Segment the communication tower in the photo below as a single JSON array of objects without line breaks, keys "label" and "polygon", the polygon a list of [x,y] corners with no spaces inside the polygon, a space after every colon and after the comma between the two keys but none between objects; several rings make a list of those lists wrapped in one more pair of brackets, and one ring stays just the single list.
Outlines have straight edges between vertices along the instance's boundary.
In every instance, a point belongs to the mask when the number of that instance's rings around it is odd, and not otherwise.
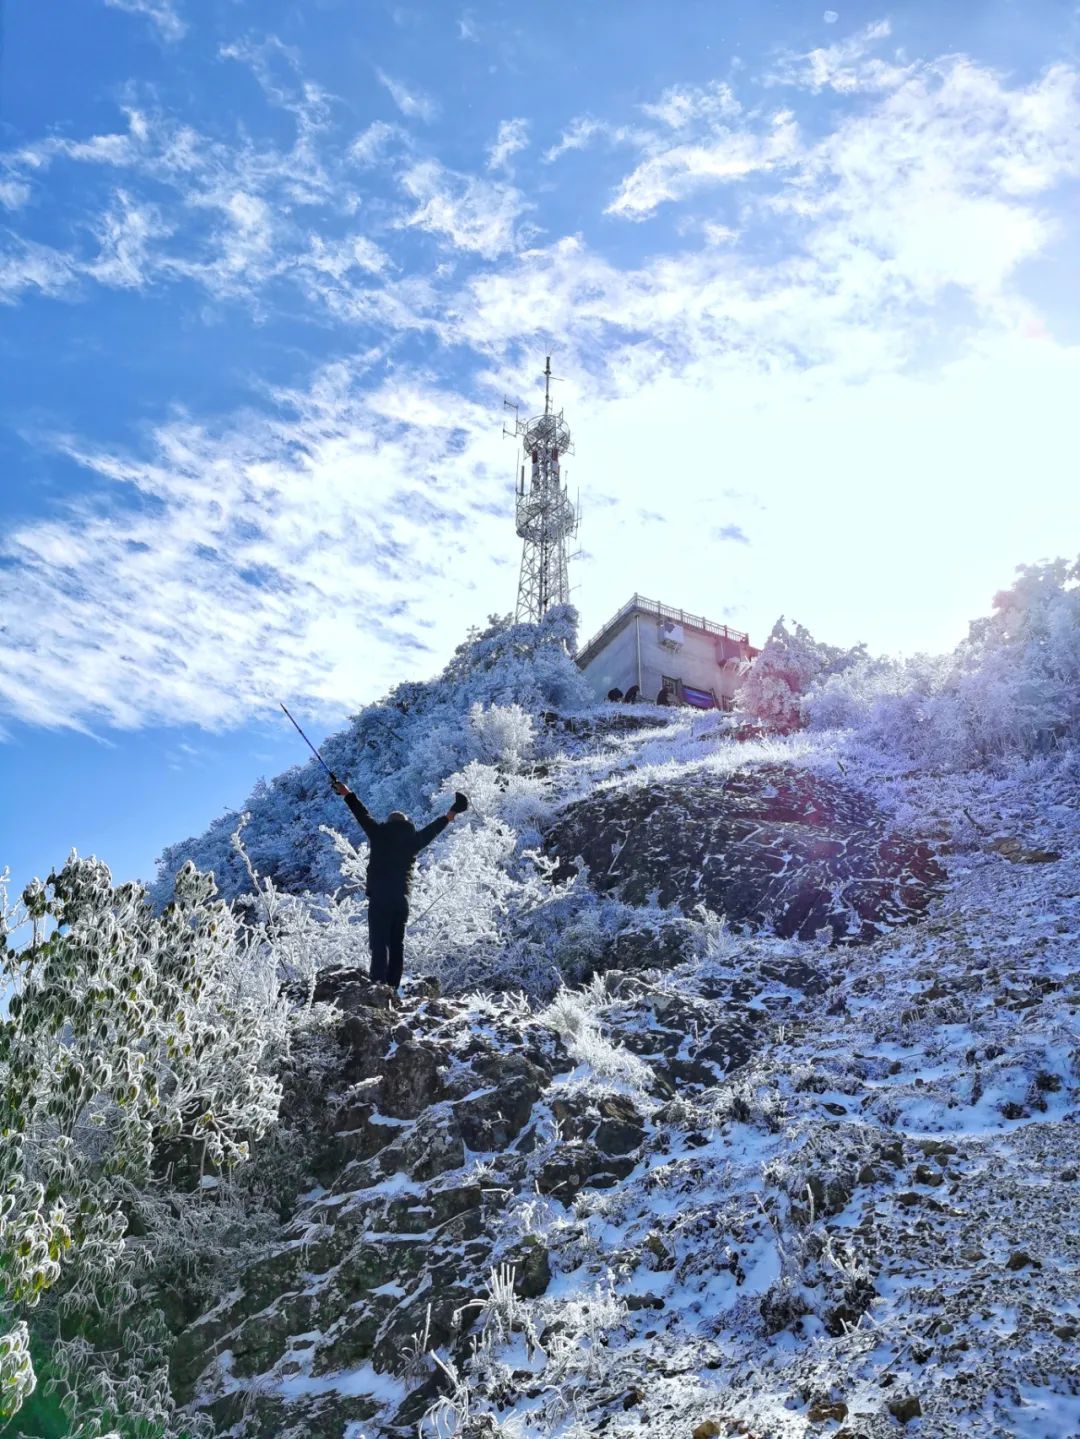
[{"label": "communication tower", "polygon": [[[560,457],[574,453],[570,433],[561,412],[552,412],[550,388],[552,378],[549,355],[545,367],[545,413],[523,422],[517,415],[517,406],[505,400],[504,405],[515,412],[514,427],[503,431],[514,438],[521,437],[526,461],[521,467],[516,497],[516,532],[523,542],[516,615],[517,622],[538,622],[551,607],[569,603],[567,540],[577,532],[579,516],[561,480]],[[530,466],[529,481],[526,485],[526,463]]]}]

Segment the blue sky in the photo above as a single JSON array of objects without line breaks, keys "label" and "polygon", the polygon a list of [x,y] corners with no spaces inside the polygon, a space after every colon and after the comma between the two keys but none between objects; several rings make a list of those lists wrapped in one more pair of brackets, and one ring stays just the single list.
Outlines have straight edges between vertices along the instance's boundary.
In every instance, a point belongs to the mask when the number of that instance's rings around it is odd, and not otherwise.
[{"label": "blue sky", "polygon": [[1077,266],[1080,153],[1080,9],[1057,1],[838,6],[795,3],[357,3],[353,0],[6,0],[0,68],[0,781],[0,856],[19,885],[76,849],[105,857],[118,877],[149,876],[158,850],[241,802],[256,779],[304,758],[275,707],[282,697],[322,736],[398,680],[434,674],[470,625],[514,606],[519,552],[512,525],[513,446],[500,435],[504,394],[533,409],[549,351],[577,449],[564,472],[583,502],[582,555],[571,569],[584,632],[592,632],[635,590],[763,635],[782,612],[829,641],[893,652],[949,649],[1021,564],[1080,549],[1074,419],[1080,367]]}]

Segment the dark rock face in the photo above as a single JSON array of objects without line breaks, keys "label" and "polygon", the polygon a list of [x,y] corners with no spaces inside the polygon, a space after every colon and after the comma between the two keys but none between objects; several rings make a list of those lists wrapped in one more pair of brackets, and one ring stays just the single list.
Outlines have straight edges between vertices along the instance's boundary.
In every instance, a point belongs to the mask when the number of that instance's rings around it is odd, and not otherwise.
[{"label": "dark rock face", "polygon": [[[348,1422],[368,1420],[380,1404],[367,1396],[315,1393],[286,1403],[281,1388],[295,1374],[308,1383],[366,1363],[393,1384],[419,1334],[461,1358],[475,1315],[469,1304],[503,1256],[496,1253],[496,1216],[506,1190],[522,1184],[529,1162],[527,1145],[516,1153],[515,1142],[530,1126],[554,1070],[570,1063],[555,1036],[523,1038],[509,1023],[480,1038],[459,1027],[456,1046],[444,1033],[452,1008],[429,982],[410,983],[406,1017],[359,971],[340,969],[320,974],[315,997],[346,1011],[337,1028],[338,1063],[319,1102],[290,1091],[287,1112],[306,1131],[311,1174],[326,1188],[306,1195],[282,1229],[277,1247],[245,1270],[240,1288],[181,1332],[170,1360],[173,1392],[185,1402],[201,1390],[199,1404],[222,1426],[253,1436],[339,1436]],[[527,1241],[510,1258],[521,1294],[541,1294],[551,1278],[545,1249]],[[621,1153],[594,1152],[570,1191],[611,1182],[634,1163]],[[609,1151],[642,1139],[634,1111],[617,1108],[593,1119],[624,1126],[606,1133]],[[497,1176],[486,1189],[470,1173],[476,1159],[493,1155]],[[434,1396],[421,1386],[415,1393],[429,1403]]]},{"label": "dark rock face", "polygon": [[779,766],[766,766],[725,777],[706,771],[676,781],[608,791],[572,806],[545,839],[548,852],[559,857],[567,874],[578,857],[588,865],[593,887],[637,905],[654,900],[690,915],[699,903],[738,922],[772,925],[780,936],[810,938],[820,929],[830,928],[835,943],[865,941],[921,915],[943,874],[929,847],[894,834],[872,802],[842,784]]},{"label": "dark rock face", "polygon": [[441,1086],[438,1073],[440,1054],[430,1046],[407,1040],[395,1048],[384,1064],[380,1094],[382,1110],[389,1116],[410,1119],[418,1117],[422,1111],[441,1097]]}]

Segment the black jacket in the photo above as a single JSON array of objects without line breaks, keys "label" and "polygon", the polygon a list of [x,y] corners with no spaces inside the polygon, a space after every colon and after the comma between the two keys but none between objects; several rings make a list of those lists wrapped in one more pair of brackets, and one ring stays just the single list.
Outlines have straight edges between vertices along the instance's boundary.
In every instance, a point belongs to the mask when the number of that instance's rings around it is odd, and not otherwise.
[{"label": "black jacket", "polygon": [[447,827],[449,821],[444,814],[419,830],[407,819],[380,822],[375,820],[360,800],[353,793],[345,796],[346,804],[366,834],[370,847],[366,889],[369,899],[379,902],[394,902],[406,899],[410,892],[416,856]]}]

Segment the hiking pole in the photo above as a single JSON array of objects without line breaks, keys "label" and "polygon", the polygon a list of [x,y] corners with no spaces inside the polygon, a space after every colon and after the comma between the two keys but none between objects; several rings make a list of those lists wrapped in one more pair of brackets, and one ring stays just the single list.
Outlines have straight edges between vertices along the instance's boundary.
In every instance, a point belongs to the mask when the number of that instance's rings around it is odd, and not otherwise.
[{"label": "hiking pole", "polygon": [[319,752],[311,742],[283,703],[279,702],[280,706],[290,721],[296,729],[331,779],[332,783],[338,783],[337,778],[329,769]]}]

